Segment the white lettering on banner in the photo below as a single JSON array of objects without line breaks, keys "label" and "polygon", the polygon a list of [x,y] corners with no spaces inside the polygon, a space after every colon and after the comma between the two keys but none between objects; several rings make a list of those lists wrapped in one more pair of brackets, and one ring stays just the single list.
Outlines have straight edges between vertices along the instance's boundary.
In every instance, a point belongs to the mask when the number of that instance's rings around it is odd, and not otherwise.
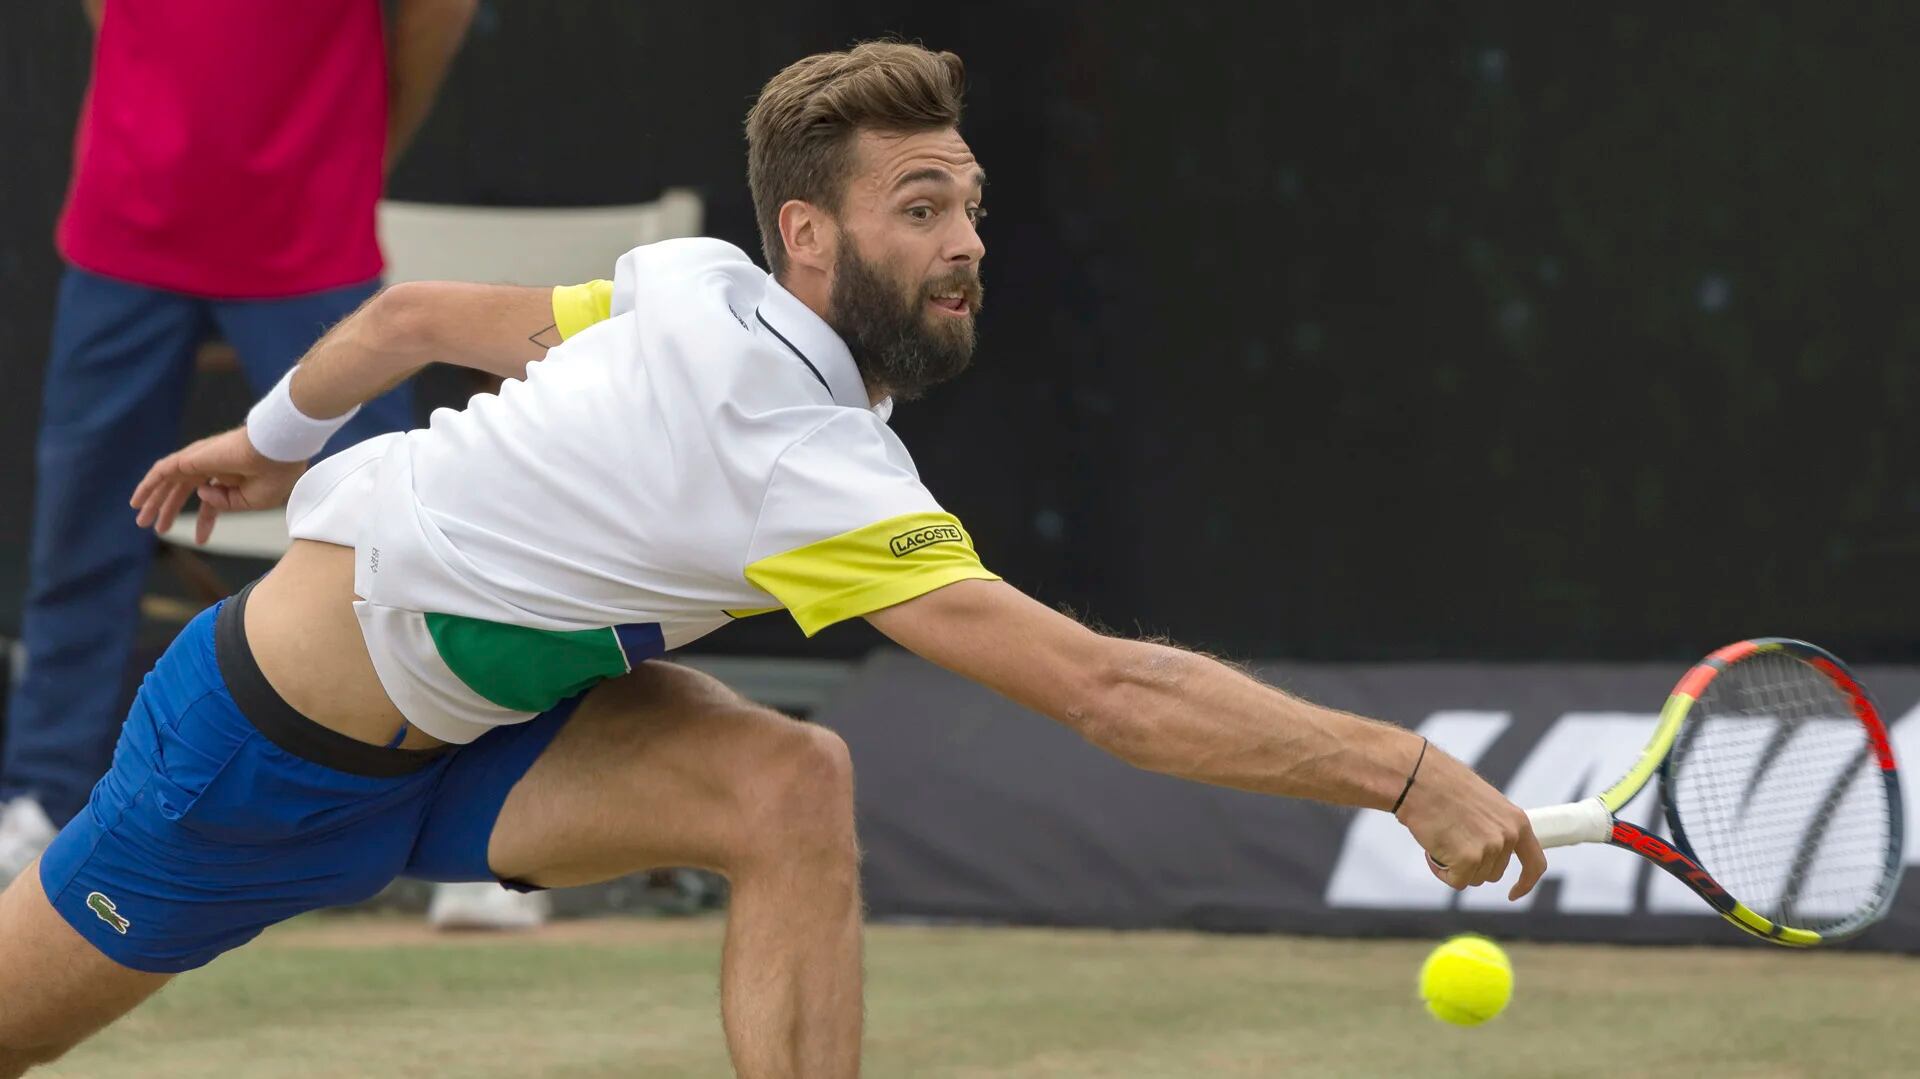
[{"label": "white lettering on banner", "polygon": [[[1419,846],[1397,820],[1385,813],[1365,811],[1356,814],[1349,826],[1327,887],[1324,901],[1332,907],[1446,910],[1454,893],[1428,871]],[[1432,743],[1471,767],[1512,720],[1509,712],[1450,710],[1434,712],[1416,729]]]},{"label": "white lettering on banner", "polygon": [[[1657,714],[1620,712],[1573,712],[1563,715],[1529,753],[1504,793],[1521,807],[1536,807],[1576,801],[1602,792],[1633,765],[1658,721]],[[1543,880],[1559,881],[1558,911],[1573,914],[1627,914],[1633,910],[1636,882],[1643,862],[1602,846],[1590,844],[1547,851],[1548,869]],[[1530,908],[1538,892],[1511,903],[1506,895],[1520,873],[1517,858],[1501,882],[1461,892],[1459,908],[1463,910],[1517,912]],[[1622,817],[1638,823],[1634,810],[1644,815],[1655,799],[1643,793]]]}]

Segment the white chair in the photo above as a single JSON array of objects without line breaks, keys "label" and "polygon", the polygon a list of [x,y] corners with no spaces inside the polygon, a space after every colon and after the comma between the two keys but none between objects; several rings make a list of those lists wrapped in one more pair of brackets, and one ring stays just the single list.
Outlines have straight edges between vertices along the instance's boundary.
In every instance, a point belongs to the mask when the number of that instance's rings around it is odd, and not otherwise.
[{"label": "white chair", "polygon": [[[655,202],[613,206],[550,208],[465,206],[386,200],[378,208],[378,229],[387,264],[386,282],[445,280],[495,284],[568,284],[610,276],[615,259],[635,246],[669,238],[696,235],[702,227],[704,207],[696,191],[670,188]],[[282,511],[222,514],[208,545],[194,544],[194,516],[185,513],[161,537],[176,572],[208,604],[231,591],[197,555],[212,554],[274,560],[284,552],[289,542]],[[142,609],[154,616],[191,617],[193,610],[150,596]]]},{"label": "white chair", "polygon": [[698,194],[686,189],[671,189],[655,202],[616,206],[572,208],[519,208],[458,206],[387,200],[379,207],[379,230],[387,261],[387,281],[449,280],[512,284],[570,284],[611,275],[614,260],[633,247],[663,239],[698,234],[704,211]]}]

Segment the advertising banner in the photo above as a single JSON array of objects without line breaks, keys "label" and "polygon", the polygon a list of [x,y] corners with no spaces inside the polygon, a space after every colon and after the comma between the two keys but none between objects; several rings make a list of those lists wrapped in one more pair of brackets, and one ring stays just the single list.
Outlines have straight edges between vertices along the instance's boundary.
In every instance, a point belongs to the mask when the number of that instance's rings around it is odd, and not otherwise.
[{"label": "advertising banner", "polygon": [[[1599,845],[1549,851],[1549,873],[1532,896],[1513,904],[1493,885],[1456,894],[1431,876],[1407,831],[1388,815],[1209,787],[1132,769],[1048,720],[907,655],[876,653],[815,718],[839,731],[853,747],[869,905],[875,916],[1091,926],[1427,936],[1467,930],[1538,940],[1732,944],[1749,942],[1690,892],[1641,857]],[[1610,785],[1635,759],[1684,665],[1275,664],[1257,668],[1258,677],[1309,699],[1414,728],[1476,769],[1524,807],[1576,800]],[[1920,762],[1920,669],[1867,667],[1857,672],[1880,705],[1899,760]],[[1889,917],[1852,946],[1920,953],[1920,886],[1903,887]],[[1665,836],[1651,786],[1620,815]],[[1920,796],[1905,798],[1906,836],[1920,832]],[[1906,858],[1920,859],[1910,838]]]}]

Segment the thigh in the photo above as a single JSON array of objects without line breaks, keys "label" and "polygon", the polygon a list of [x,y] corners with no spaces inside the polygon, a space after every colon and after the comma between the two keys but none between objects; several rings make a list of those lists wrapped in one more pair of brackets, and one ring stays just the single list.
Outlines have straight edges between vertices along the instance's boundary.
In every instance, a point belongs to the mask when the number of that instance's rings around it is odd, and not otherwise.
[{"label": "thigh", "polygon": [[[262,394],[279,380],[330,327],[348,316],[379,290],[377,280],[317,293],[279,299],[222,301],[213,305],[213,317],[225,339],[236,349],[246,376],[255,393]],[[326,454],[376,435],[414,427],[411,383],[406,383],[370,402],[328,442]]]},{"label": "thigh", "polygon": [[596,882],[652,866],[691,866],[725,871],[756,793],[751,780],[811,738],[806,725],[750,703],[710,677],[680,666],[656,661],[594,689],[506,797],[488,844],[488,861],[500,877],[554,887]]},{"label": "thigh", "polygon": [[53,910],[43,891],[37,863],[16,879],[0,897],[0,1047],[58,1052],[86,1037],[140,1003],[170,980],[170,975],[137,971],[117,964],[98,951]]},{"label": "thigh", "polygon": [[[74,268],[67,271],[61,282],[43,396],[41,467],[59,469],[71,455],[86,458],[92,449],[100,459],[137,464],[136,478],[158,455],[176,443],[195,350],[210,328],[202,300],[114,280]],[[59,479],[103,482],[112,477],[62,475]],[[110,494],[124,502],[124,492],[116,488]]]}]

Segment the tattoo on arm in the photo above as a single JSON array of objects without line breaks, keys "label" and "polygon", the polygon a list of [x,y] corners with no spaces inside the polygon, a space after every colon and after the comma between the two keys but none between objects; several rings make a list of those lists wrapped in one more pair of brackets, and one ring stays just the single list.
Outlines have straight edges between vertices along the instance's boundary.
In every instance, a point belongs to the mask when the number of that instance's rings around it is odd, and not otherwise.
[{"label": "tattoo on arm", "polygon": [[552,324],[527,338],[532,343],[544,349],[551,349],[562,342],[562,338],[557,329],[557,324]]}]

